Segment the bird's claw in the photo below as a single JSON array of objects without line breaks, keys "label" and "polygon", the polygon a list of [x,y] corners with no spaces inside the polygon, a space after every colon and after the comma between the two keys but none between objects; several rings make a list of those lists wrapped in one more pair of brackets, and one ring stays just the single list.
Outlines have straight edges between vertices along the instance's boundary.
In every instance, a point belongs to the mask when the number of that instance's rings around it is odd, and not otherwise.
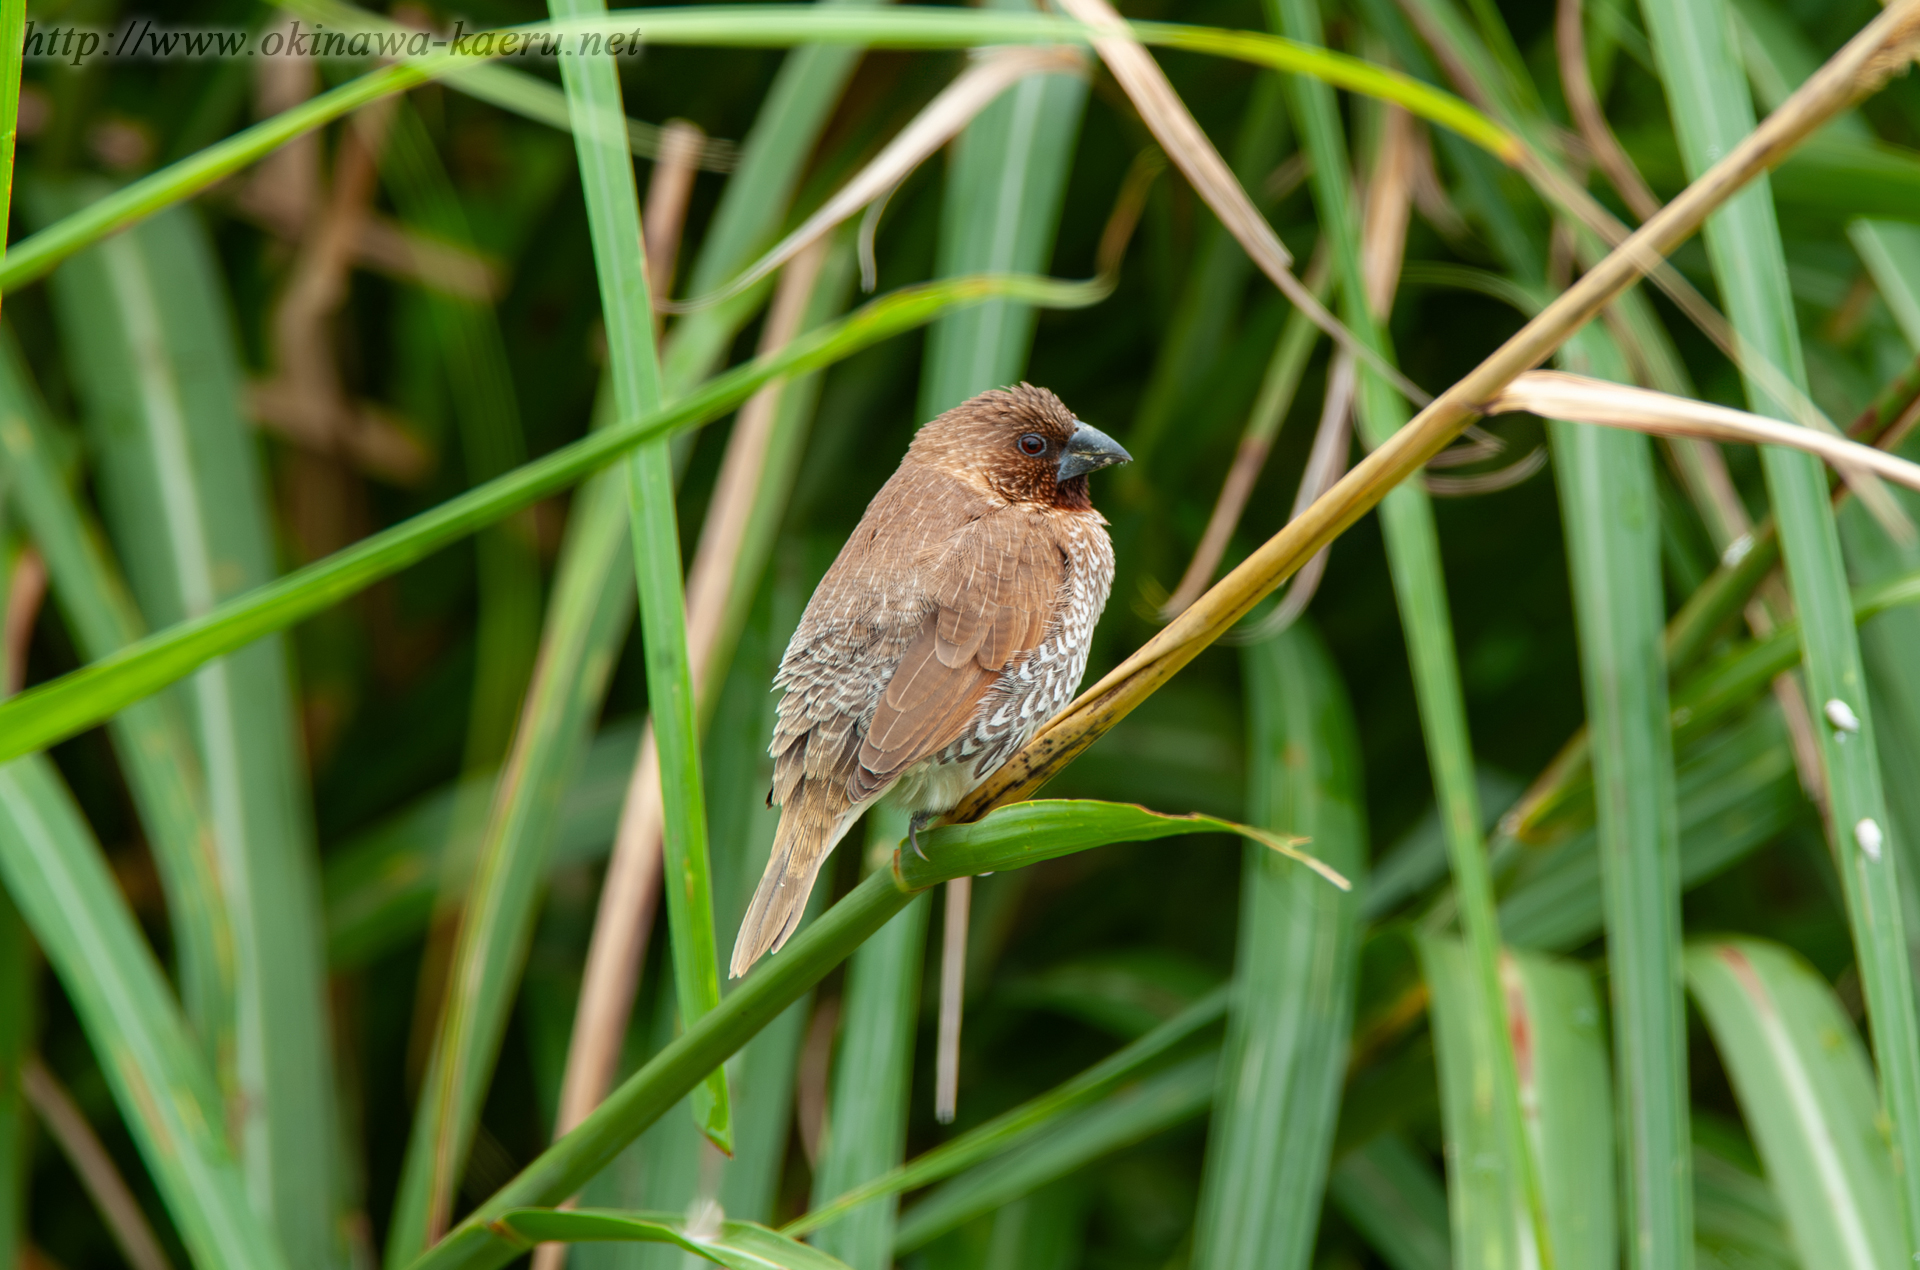
[{"label": "bird's claw", "polygon": [[910,845],[916,856],[925,862],[928,858],[918,842],[917,834],[919,829],[928,819],[924,814],[916,814],[910,819],[908,839]]}]

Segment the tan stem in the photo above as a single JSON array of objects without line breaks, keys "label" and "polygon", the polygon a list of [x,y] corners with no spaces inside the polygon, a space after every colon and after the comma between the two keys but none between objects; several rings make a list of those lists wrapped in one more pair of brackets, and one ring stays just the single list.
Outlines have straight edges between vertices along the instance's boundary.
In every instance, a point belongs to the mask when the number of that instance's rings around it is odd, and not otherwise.
[{"label": "tan stem", "polygon": [[170,1270],[170,1263],[139,1204],[103,1144],[65,1088],[37,1056],[29,1057],[21,1069],[21,1086],[27,1100],[61,1150],[93,1202],[111,1236],[133,1270]]},{"label": "tan stem", "polygon": [[1587,62],[1581,0],[1557,0],[1556,45],[1564,94],[1576,127],[1594,159],[1638,220],[1645,221],[1659,209],[1659,203],[1608,125],[1594,91]]},{"label": "tan stem", "polygon": [[959,1050],[964,1001],[964,986],[972,881],[972,877],[959,877],[946,882],[936,1061],[935,1114],[939,1124],[951,1124],[957,1113],[957,1092],[959,1072]]},{"label": "tan stem", "polygon": [[662,132],[661,145],[649,183],[644,218],[648,283],[654,310],[657,315],[672,290],[676,261],[687,207],[705,136],[697,126],[678,119],[669,121]]},{"label": "tan stem", "polygon": [[44,559],[36,548],[28,546],[17,557],[7,589],[4,618],[4,685],[0,685],[0,691],[9,696],[24,687],[28,657],[33,631],[48,584],[48,574]]}]

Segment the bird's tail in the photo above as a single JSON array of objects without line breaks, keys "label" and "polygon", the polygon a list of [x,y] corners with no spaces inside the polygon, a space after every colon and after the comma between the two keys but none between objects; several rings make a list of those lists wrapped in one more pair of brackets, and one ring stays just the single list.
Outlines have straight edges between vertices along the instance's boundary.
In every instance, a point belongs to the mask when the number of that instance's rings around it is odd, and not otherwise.
[{"label": "bird's tail", "polygon": [[854,819],[842,783],[820,779],[803,779],[784,805],[769,861],[744,918],[732,953],[730,976],[741,977],[761,956],[782,947],[799,923],[822,864]]}]

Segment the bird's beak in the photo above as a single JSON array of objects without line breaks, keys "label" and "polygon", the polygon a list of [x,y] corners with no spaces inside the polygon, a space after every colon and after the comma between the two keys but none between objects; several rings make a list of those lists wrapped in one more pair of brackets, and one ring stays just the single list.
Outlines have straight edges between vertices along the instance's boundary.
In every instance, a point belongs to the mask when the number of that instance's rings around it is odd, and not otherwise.
[{"label": "bird's beak", "polygon": [[1058,479],[1062,481],[1112,465],[1131,462],[1131,455],[1109,436],[1085,423],[1076,421],[1076,427],[1069,439],[1058,463]]}]

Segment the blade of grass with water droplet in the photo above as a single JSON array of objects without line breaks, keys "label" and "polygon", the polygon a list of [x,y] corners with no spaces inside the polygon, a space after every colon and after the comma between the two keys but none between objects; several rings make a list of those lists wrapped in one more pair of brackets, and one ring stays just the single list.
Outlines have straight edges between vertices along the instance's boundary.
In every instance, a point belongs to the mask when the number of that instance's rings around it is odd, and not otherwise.
[{"label": "blade of grass with water droplet", "polygon": [[[1194,1266],[1210,1270],[1306,1267],[1314,1246],[1353,1016],[1360,893],[1333,889],[1257,844],[1244,847],[1233,1007],[1213,1114],[1194,1248]],[[1317,855],[1364,888],[1367,846],[1356,731],[1340,675],[1317,636],[1303,623],[1241,654],[1249,723],[1249,820],[1270,830],[1310,840]]]},{"label": "blade of grass with water droplet", "polygon": [[[1762,459],[1796,609],[1802,622],[1805,675],[1830,802],[1829,834],[1843,882],[1895,1150],[1903,1160],[1920,1160],[1920,1034],[1897,875],[1902,855],[1881,846],[1889,823],[1863,666],[1825,473],[1810,457],[1769,446]],[[1754,114],[1723,0],[1665,0],[1641,5],[1686,169],[1696,175],[1753,128]],[[1768,182],[1762,177],[1708,220],[1703,231],[1728,317],[1747,345],[1788,373],[1795,389],[1807,390],[1797,319]],[[1899,1177],[1906,1253],[1920,1247],[1920,1170],[1909,1167]],[[1747,377],[1747,396],[1755,412],[1786,420],[1793,417],[1761,383]],[[1827,702],[1842,701],[1860,722],[1857,733],[1825,725]]]}]

